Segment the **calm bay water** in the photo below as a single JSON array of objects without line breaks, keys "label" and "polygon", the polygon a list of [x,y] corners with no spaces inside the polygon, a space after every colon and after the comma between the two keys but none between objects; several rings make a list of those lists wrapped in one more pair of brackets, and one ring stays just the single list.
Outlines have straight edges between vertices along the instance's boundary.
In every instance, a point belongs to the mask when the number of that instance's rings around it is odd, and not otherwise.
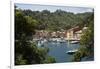
[{"label": "calm bay water", "polygon": [[73,55],[70,55],[66,53],[66,52],[70,50],[74,50],[78,48],[79,48],[79,44],[69,44],[69,46],[67,42],[65,43],[53,42],[49,42],[47,43],[43,46],[47,46],[49,49],[48,55],[49,55],[55,58],[56,62],[59,63],[64,62],[68,62],[72,61],[72,59]]}]

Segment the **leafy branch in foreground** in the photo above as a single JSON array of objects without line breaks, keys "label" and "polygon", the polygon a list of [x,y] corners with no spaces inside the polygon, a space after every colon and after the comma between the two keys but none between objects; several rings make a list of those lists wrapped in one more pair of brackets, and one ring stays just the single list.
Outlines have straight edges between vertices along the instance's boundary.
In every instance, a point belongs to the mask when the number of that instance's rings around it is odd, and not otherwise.
[{"label": "leafy branch in foreground", "polygon": [[[19,65],[32,64],[37,64],[44,63],[45,60],[47,56],[47,54],[49,50],[46,48],[38,48],[34,42],[31,43],[32,39],[32,35],[36,34],[35,33],[35,29],[37,24],[37,22],[34,18],[33,20],[30,16],[24,16],[24,14],[20,11],[16,10],[18,11],[15,11],[15,65]],[[51,60],[53,59],[51,58],[52,59],[47,59],[46,64],[47,62],[50,63],[55,62]]]},{"label": "leafy branch in foreground", "polygon": [[85,31],[84,32],[81,38],[80,43],[81,47],[80,45],[79,51],[74,54],[74,58],[73,61],[80,61],[86,57],[87,59],[90,58],[94,58],[94,16],[93,15],[95,14],[92,14],[88,19],[87,21],[88,23],[87,27],[88,25],[88,29]]}]

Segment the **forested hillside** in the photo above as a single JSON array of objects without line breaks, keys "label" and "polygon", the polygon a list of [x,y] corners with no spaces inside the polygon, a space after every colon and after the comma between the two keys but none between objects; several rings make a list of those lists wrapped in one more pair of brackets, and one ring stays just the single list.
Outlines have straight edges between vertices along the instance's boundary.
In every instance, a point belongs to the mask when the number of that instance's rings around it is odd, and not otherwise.
[{"label": "forested hillside", "polygon": [[50,12],[49,10],[44,10],[40,12],[41,11],[37,11],[25,10],[21,11],[23,12],[25,16],[31,16],[32,18],[37,20],[38,22],[38,27],[36,28],[46,30],[51,30],[55,31],[59,30],[59,31],[63,29],[64,30],[66,30],[76,26],[82,26],[86,25],[86,20],[90,15],[91,17],[92,12],[88,12],[75,14],[71,12],[67,12],[59,9],[54,12]]}]

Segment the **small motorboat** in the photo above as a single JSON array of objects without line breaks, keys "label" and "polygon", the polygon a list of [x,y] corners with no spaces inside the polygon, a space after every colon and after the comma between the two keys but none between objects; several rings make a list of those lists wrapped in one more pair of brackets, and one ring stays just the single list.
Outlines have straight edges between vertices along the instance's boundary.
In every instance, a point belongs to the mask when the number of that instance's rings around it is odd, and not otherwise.
[{"label": "small motorboat", "polygon": [[80,42],[78,41],[72,41],[70,43],[72,44],[76,44]]},{"label": "small motorboat", "polygon": [[66,53],[71,55],[78,51],[79,50],[69,50],[71,51],[67,51]]}]

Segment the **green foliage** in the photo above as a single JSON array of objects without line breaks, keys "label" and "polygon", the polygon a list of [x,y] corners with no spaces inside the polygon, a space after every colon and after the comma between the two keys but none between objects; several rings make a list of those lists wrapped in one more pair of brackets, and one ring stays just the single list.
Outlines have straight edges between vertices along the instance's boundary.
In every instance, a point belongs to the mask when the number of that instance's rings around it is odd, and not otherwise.
[{"label": "green foliage", "polygon": [[94,16],[93,15],[95,14],[92,14],[87,20],[87,25],[88,29],[84,31],[84,33],[81,37],[80,43],[81,47],[80,47],[78,52],[75,53],[74,58],[73,60],[76,61],[81,61],[82,58],[92,56],[93,59],[94,55],[94,18],[93,20]]},{"label": "green foliage", "polygon": [[[32,38],[32,35],[36,34],[35,33],[36,27],[37,29],[38,21],[34,19],[30,16],[25,16],[22,12],[21,10],[15,10],[15,65],[19,65],[32,64],[37,64],[44,63],[44,62],[47,58],[46,59],[47,55],[47,52],[50,50],[47,48],[38,48],[34,42],[31,42]],[[52,57],[51,60],[48,56],[49,59],[48,60],[49,62],[47,63],[52,62],[53,62]]]},{"label": "green foliage", "polygon": [[86,19],[93,13],[89,12],[85,13],[76,14],[69,12],[63,11],[59,9],[54,12],[51,12],[47,10],[44,10],[40,12],[41,11],[35,11],[27,10],[23,10],[23,12],[24,14],[32,17],[33,18],[34,18],[39,22],[38,25],[37,29],[42,30],[40,29],[45,30],[50,30],[55,31],[59,30],[60,31],[62,29],[66,30],[76,26],[85,26],[83,25],[87,24]]},{"label": "green foliage", "polygon": [[19,54],[17,54],[15,63],[17,64],[15,65],[19,65],[26,64],[27,61],[23,59],[23,56]]},{"label": "green foliage", "polygon": [[56,61],[54,60],[56,59],[50,56],[47,56],[47,57],[44,62],[45,63],[55,63]]},{"label": "green foliage", "polygon": [[77,61],[77,62],[81,61],[83,57],[88,56],[90,55],[90,51],[85,47],[80,47],[78,51],[75,53],[72,61]]},{"label": "green foliage", "polygon": [[73,57],[72,61],[76,61],[77,62],[81,61],[81,53],[80,52],[76,52],[74,55],[74,59]]}]

